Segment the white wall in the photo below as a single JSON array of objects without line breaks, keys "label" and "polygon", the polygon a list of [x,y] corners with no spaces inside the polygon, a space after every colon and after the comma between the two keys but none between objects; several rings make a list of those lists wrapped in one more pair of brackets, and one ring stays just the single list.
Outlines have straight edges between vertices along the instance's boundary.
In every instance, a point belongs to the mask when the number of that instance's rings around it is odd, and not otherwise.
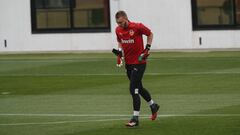
[{"label": "white wall", "polygon": [[143,23],[151,28],[154,34],[154,38],[153,47],[155,49],[171,49],[190,48],[192,47],[191,42],[192,27],[191,20],[191,7],[190,0],[121,0],[121,8],[127,11],[129,15],[130,20],[143,22]]},{"label": "white wall", "polygon": [[[19,51],[62,51],[66,50],[69,51],[74,50],[72,51],[81,50],[108,50],[116,46],[115,39],[115,35],[111,33],[75,33],[71,34],[67,33],[47,34],[31,34],[31,21],[30,4],[30,0],[0,0],[0,20],[1,18],[0,25],[0,52]],[[111,12],[115,13],[118,8],[118,1],[112,1],[110,7],[111,5]],[[116,25],[114,21],[110,24],[112,24],[111,29],[114,30]],[[4,46],[4,41],[6,39],[8,45],[6,49]],[[114,15],[113,18],[110,20],[114,20]]]},{"label": "white wall", "polygon": [[[210,48],[240,48],[240,31],[238,30],[234,31],[230,30],[225,30],[223,31],[203,31],[193,32],[193,48],[205,49]],[[203,38],[202,39],[202,45],[199,44],[199,37]]]},{"label": "white wall", "polygon": [[[240,48],[240,30],[210,31],[192,31],[191,4],[190,0],[110,0],[111,14],[111,33],[95,33],[51,34],[31,34],[30,0],[0,0],[0,52],[19,51],[62,51],[66,50],[70,51],[83,50],[111,50],[111,48],[116,47],[115,32],[114,32],[116,25],[114,16],[117,10],[125,10],[128,14],[130,21],[141,22],[151,28],[154,34],[153,49],[188,49],[211,48]],[[8,44],[7,48],[4,47],[4,39],[6,39]],[[199,37],[202,37],[202,45],[199,45]]]}]

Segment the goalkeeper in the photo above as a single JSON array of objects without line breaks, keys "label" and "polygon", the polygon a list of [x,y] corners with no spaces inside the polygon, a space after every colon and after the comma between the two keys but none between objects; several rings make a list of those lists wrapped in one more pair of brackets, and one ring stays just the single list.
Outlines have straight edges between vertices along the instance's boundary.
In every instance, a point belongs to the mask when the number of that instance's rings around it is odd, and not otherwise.
[{"label": "goalkeeper", "polygon": [[[145,71],[146,65],[146,60],[149,55],[149,51],[152,43],[153,37],[153,35],[150,29],[145,26],[141,23],[137,23],[129,21],[127,15],[124,11],[118,11],[115,16],[118,25],[116,29],[116,33],[118,44],[118,50],[114,49],[113,50],[113,54],[114,52],[117,56],[117,66],[120,67],[123,65],[122,61],[125,60],[125,67],[127,71],[127,76],[130,82],[130,92],[132,96],[133,102],[133,116],[130,120],[126,125],[126,126],[130,127],[134,127],[139,125],[139,119],[138,119],[140,111],[140,107],[141,103],[140,96],[142,96],[148,103],[152,112],[151,119],[154,120],[157,118],[157,113],[159,109],[159,105],[155,103],[154,102],[151,97],[150,93],[143,87],[142,82],[143,75]],[[144,49],[143,40],[143,35],[147,36],[147,43]]]}]

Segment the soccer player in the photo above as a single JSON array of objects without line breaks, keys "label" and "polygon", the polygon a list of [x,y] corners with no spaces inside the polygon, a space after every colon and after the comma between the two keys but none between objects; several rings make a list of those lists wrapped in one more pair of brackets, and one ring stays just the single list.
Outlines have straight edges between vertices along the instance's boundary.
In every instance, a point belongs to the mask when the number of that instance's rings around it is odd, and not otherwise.
[{"label": "soccer player", "polygon": [[[118,44],[118,51],[115,50],[117,57],[117,66],[120,67],[122,66],[122,60],[124,59],[125,63],[125,67],[127,72],[127,76],[130,82],[130,91],[133,101],[133,116],[130,120],[126,125],[126,126],[130,127],[134,127],[139,125],[139,119],[138,119],[140,111],[140,107],[141,103],[140,96],[142,96],[148,103],[150,107],[152,113],[151,118],[151,120],[155,120],[157,117],[157,113],[159,109],[159,105],[155,103],[151,97],[150,93],[143,87],[142,82],[143,75],[145,71],[146,65],[146,60],[149,54],[149,52],[152,42],[153,38],[153,34],[150,29],[145,26],[141,23],[137,23],[129,21],[127,15],[125,11],[118,11],[115,16],[116,20],[116,22],[118,25],[116,28],[116,33]],[[143,40],[143,35],[147,36],[147,43],[145,47],[144,49]]]}]

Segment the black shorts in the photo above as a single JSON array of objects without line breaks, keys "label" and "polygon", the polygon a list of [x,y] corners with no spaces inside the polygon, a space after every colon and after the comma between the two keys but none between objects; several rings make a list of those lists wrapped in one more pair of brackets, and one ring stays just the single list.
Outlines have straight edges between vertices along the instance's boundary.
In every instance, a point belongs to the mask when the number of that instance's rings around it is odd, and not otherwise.
[{"label": "black shorts", "polygon": [[143,89],[142,80],[146,67],[146,64],[134,64],[132,65],[125,65],[126,71],[127,69],[127,74],[128,78],[130,81],[130,90],[131,94],[138,94],[138,92],[136,92],[136,88],[137,89],[141,91]]}]

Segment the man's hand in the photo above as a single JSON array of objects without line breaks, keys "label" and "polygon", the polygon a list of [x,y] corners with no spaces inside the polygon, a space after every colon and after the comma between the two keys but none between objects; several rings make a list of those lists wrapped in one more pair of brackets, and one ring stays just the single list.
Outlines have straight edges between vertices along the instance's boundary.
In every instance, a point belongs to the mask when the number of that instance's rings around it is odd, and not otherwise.
[{"label": "man's hand", "polygon": [[123,57],[117,56],[117,67],[122,67],[123,66],[123,62],[122,58]]},{"label": "man's hand", "polygon": [[150,54],[149,52],[151,45],[147,44],[145,49],[143,51],[138,58],[138,61],[141,62],[144,60],[146,60]]},{"label": "man's hand", "polygon": [[122,67],[123,66],[123,62],[122,51],[118,50],[113,48],[112,52],[117,56],[117,67]]}]

